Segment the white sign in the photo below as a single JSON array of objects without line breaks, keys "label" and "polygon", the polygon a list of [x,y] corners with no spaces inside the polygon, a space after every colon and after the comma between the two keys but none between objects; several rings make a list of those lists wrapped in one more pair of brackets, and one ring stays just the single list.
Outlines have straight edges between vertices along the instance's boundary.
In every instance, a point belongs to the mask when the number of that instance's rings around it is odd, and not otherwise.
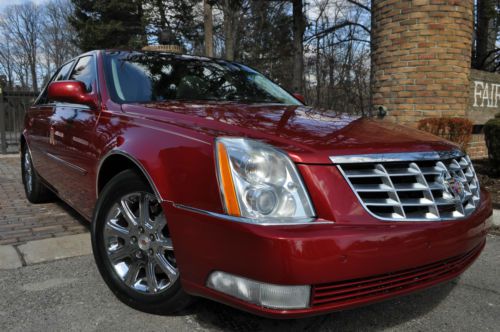
[{"label": "white sign", "polygon": [[480,107],[495,108],[498,106],[498,102],[500,98],[500,84],[489,83],[481,81],[474,81],[474,102],[473,107]]}]

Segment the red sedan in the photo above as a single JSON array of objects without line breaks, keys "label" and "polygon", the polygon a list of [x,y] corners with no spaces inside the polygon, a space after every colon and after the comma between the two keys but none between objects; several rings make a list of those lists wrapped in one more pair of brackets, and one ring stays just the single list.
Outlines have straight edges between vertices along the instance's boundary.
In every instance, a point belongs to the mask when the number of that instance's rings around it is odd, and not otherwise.
[{"label": "red sedan", "polygon": [[246,65],[217,59],[153,52],[108,51],[88,52],[60,67],[26,115],[25,129],[21,138],[23,181],[28,199],[34,203],[48,200],[56,194],[91,222],[93,253],[102,278],[121,301],[137,309],[154,313],[174,313],[189,304],[193,296],[202,296],[262,315],[273,317],[299,317],[353,307],[412,292],[459,276],[477,257],[484,246],[492,212],[489,194],[480,189],[471,161],[457,146],[434,136],[394,124],[315,110]]}]

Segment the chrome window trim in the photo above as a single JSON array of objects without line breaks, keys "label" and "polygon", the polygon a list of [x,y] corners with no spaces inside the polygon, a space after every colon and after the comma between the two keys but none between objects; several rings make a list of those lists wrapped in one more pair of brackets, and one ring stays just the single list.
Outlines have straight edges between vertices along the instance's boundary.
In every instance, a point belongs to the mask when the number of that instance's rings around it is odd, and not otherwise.
[{"label": "chrome window trim", "polygon": [[212,217],[235,222],[233,221],[260,226],[296,226],[330,224],[334,224],[334,221],[316,221],[315,222],[316,218],[311,218],[301,219],[296,222],[275,223],[273,222],[259,222],[253,219],[233,216],[225,214],[209,211],[188,206],[182,204],[172,203],[174,207],[188,211],[209,216]]},{"label": "chrome window trim", "polygon": [[457,149],[441,151],[406,152],[408,153],[393,153],[371,154],[364,154],[344,155],[330,156],[329,159],[335,164],[369,163],[391,162],[406,161],[438,160],[461,157],[466,156],[463,152]]}]

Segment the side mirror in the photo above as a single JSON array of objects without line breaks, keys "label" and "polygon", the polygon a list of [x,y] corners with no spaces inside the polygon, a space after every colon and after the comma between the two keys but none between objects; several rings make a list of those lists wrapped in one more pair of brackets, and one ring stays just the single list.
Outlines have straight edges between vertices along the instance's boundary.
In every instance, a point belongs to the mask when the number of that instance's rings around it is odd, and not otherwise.
[{"label": "side mirror", "polygon": [[91,108],[97,108],[97,99],[95,94],[86,92],[86,87],[84,83],[79,81],[57,81],[51,83],[48,88],[48,99],[54,101],[72,103],[85,105]]},{"label": "side mirror", "polygon": [[303,95],[299,93],[293,93],[292,95],[298,100],[305,105],[306,103],[305,104],[305,99]]}]

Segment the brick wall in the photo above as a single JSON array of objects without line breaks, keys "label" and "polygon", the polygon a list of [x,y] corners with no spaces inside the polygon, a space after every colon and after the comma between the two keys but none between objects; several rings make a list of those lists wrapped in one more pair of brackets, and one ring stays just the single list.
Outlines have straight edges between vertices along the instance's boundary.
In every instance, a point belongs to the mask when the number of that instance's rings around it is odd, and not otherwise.
[{"label": "brick wall", "polygon": [[485,158],[488,156],[488,152],[485,141],[484,136],[484,134],[474,134],[476,135],[472,135],[472,137],[467,149],[467,152],[472,159],[480,159]]},{"label": "brick wall", "polygon": [[[482,125],[500,109],[500,75],[470,69],[473,28],[473,0],[375,0],[372,4],[372,39],[374,43],[372,53],[372,102],[374,106],[383,105],[389,110],[385,120],[415,126],[419,119],[430,117],[469,117],[475,124]],[[483,134],[474,134],[467,151],[472,158],[483,158],[488,156]]]},{"label": "brick wall", "polygon": [[389,112],[386,120],[413,125],[421,118],[437,116],[465,116],[469,98],[471,51],[473,24],[473,0],[459,0],[375,0],[372,5],[373,9],[372,20],[372,37],[374,44],[372,55],[372,67],[373,71],[372,88],[373,105],[385,105]]}]

